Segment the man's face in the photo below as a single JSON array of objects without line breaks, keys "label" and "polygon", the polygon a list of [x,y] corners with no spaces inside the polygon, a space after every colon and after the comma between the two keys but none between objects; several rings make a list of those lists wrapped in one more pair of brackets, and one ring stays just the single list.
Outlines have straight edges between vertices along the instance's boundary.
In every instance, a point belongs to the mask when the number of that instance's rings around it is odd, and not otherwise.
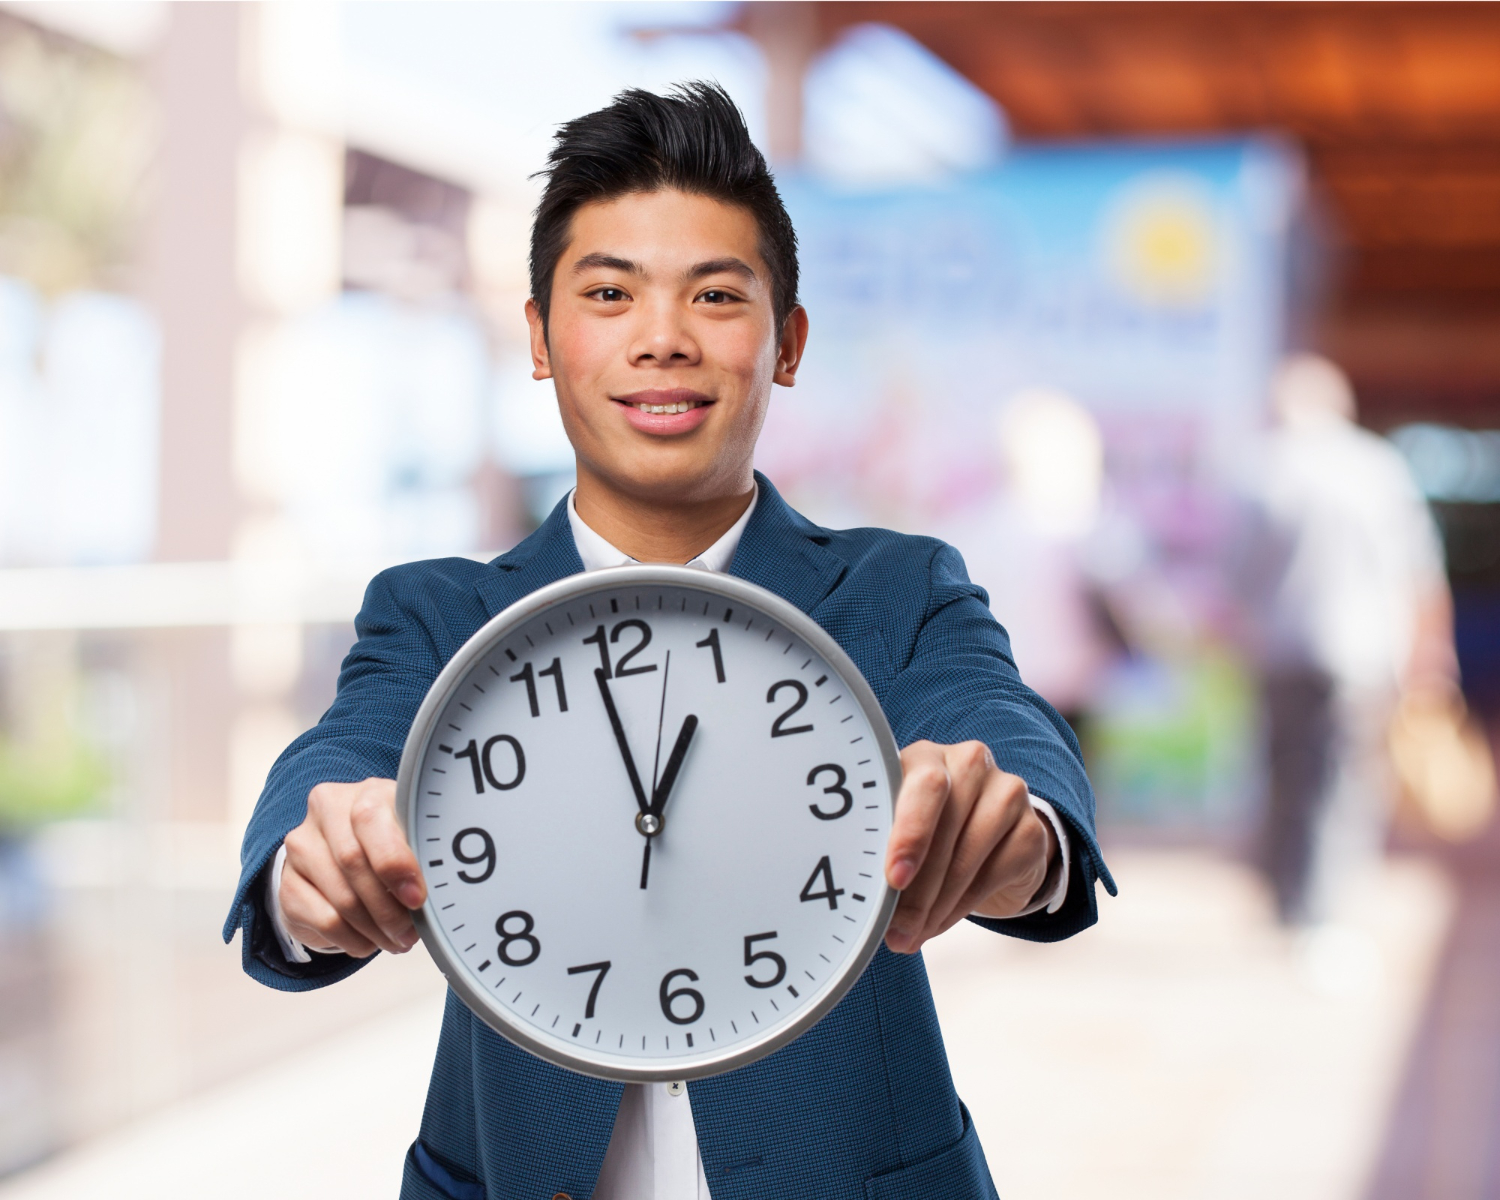
[{"label": "man's face", "polygon": [[744,493],[749,487],[754,446],[765,416],[772,382],[791,386],[806,334],[806,317],[799,308],[780,330],[775,325],[769,269],[759,253],[756,220],[744,209],[709,198],[666,189],[582,206],[572,218],[571,239],[555,267],[546,338],[535,303],[527,302],[536,379],[553,378],[563,421],[583,474],[592,474],[613,490],[654,502],[691,502]]}]

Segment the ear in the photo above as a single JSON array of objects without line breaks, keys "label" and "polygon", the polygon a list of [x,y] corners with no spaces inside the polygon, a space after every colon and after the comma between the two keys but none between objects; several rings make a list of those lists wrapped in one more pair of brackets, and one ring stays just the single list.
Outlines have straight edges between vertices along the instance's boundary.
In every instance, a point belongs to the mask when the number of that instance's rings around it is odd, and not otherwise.
[{"label": "ear", "polygon": [[789,314],[782,330],[773,382],[785,387],[792,387],[795,383],[795,375],[803,356],[809,328],[808,316],[804,308],[798,304]]},{"label": "ear", "polygon": [[533,362],[533,379],[539,381],[552,378],[553,373],[550,361],[550,353],[540,310],[534,299],[527,299],[525,306],[525,315],[529,326],[531,355]]}]

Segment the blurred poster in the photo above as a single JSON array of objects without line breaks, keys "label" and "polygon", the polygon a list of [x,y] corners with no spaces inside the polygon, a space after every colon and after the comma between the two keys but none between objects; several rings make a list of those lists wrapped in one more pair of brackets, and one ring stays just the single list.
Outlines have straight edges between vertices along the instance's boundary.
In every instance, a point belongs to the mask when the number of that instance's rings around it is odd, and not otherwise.
[{"label": "blurred poster", "polygon": [[[1065,390],[1095,413],[1109,438],[1112,485],[1139,494],[1158,489],[1164,479],[1209,485],[1259,416],[1266,378],[1281,344],[1286,230],[1300,191],[1298,161],[1273,143],[1231,142],[1188,145],[1016,149],[1001,169],[939,187],[843,195],[803,179],[781,182],[802,246],[802,297],[812,319],[809,352],[795,391],[778,393],[761,443],[760,464],[796,499],[824,520],[928,528],[934,519],[983,498],[995,485],[994,413],[1011,394],[1041,385]],[[1155,511],[1151,495],[1132,494],[1132,502]]]},{"label": "blurred poster", "polygon": [[1141,812],[1222,809],[1225,792],[1240,790],[1249,707],[1214,638],[1216,567],[1230,477],[1261,424],[1266,383],[1283,346],[1288,232],[1300,201],[1301,163],[1276,142],[1241,141],[1019,148],[996,170],[921,189],[845,193],[805,178],[781,182],[802,245],[802,296],[811,320],[810,349],[794,390],[776,394],[757,460],[798,507],[829,525],[877,524],[941,536],[957,545],[1011,633],[1022,672],[1073,720],[1093,726],[1096,771],[1125,807]]}]

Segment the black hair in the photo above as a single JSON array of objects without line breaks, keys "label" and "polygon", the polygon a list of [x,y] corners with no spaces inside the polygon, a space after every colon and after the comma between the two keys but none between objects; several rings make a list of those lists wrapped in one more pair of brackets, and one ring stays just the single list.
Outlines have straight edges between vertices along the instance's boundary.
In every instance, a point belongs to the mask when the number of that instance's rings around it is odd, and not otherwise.
[{"label": "black hair", "polygon": [[706,196],[743,208],[753,216],[759,229],[759,250],[769,269],[775,320],[779,331],[797,302],[798,274],[796,235],[763,155],[753,143],[740,110],[719,85],[700,81],[678,84],[666,97],[636,88],[619,93],[609,106],[561,125],[543,172],[547,184],[534,216],[530,250],[530,290],[546,329],[555,267],[569,240],[572,215],[583,205],[631,194],[673,189]]}]

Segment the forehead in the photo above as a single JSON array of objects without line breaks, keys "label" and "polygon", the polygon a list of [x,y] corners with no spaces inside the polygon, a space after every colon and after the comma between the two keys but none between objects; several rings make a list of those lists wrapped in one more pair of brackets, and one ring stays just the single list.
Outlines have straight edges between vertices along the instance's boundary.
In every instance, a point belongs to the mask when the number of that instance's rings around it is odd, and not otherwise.
[{"label": "forehead", "polygon": [[591,254],[604,254],[638,263],[649,271],[689,267],[697,263],[726,258],[738,258],[752,266],[763,283],[768,277],[759,248],[759,232],[755,219],[747,209],[715,198],[672,190],[634,193],[581,206],[572,217],[569,243],[557,266],[566,272],[579,257]]}]

